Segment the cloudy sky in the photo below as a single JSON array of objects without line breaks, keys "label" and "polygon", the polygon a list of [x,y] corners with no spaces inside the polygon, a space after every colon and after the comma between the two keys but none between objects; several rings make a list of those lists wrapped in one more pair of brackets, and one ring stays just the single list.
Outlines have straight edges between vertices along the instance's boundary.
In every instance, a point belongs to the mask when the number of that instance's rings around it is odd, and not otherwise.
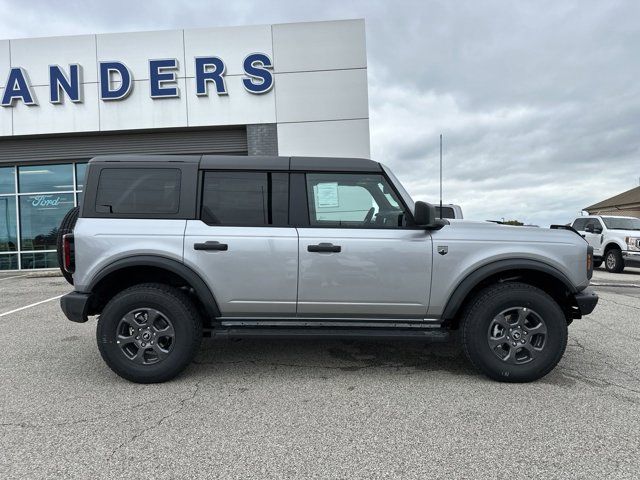
[{"label": "cloudy sky", "polygon": [[634,1],[414,1],[250,0],[88,1],[1,1],[0,38],[5,38],[340,19],[366,18],[372,157],[391,166],[416,199],[438,202],[438,134],[445,134],[444,202],[460,203],[469,219],[516,219],[545,226],[551,223],[566,223],[585,206],[640,184],[640,2]]}]

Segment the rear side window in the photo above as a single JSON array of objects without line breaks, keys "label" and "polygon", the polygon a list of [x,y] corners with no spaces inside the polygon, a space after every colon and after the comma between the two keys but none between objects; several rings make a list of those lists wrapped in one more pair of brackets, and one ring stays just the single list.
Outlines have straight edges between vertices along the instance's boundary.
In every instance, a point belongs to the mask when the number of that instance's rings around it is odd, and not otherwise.
[{"label": "rear side window", "polygon": [[97,191],[95,210],[100,213],[125,214],[176,214],[180,206],[180,189],[181,173],[179,169],[117,168],[105,168],[100,173]]},{"label": "rear side window", "polygon": [[288,226],[288,173],[257,172],[205,171],[204,175],[202,196],[201,219],[209,225],[253,226]]},{"label": "rear side window", "polygon": [[449,207],[444,207],[443,205],[442,209],[438,206],[436,206],[436,216],[441,218],[454,219],[455,219],[455,213],[453,208]]}]

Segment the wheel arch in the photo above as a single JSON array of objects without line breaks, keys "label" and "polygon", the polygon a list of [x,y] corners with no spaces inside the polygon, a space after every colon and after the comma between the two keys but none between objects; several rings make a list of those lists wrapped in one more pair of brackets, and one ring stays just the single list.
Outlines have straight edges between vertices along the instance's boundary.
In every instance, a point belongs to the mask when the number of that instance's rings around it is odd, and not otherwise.
[{"label": "wheel arch", "polygon": [[89,314],[99,313],[110,297],[132,285],[149,282],[164,283],[189,290],[199,309],[208,318],[220,317],[220,311],[212,291],[197,272],[177,260],[157,255],[136,255],[120,259],[102,268],[92,279],[88,286],[87,290],[91,295]]},{"label": "wheel arch", "polygon": [[491,284],[512,281],[518,281],[538,287],[550,295],[564,308],[569,323],[573,317],[572,310],[571,294],[577,293],[577,289],[566,275],[556,268],[541,261],[526,259],[504,259],[481,266],[469,274],[462,280],[458,284],[449,298],[443,311],[442,320],[452,327],[456,328],[459,320],[459,315],[476,293]]},{"label": "wheel arch", "polygon": [[603,248],[603,252],[606,254],[610,249],[615,248],[622,250],[624,250],[625,249],[621,242],[619,243],[617,239],[614,239],[610,240],[605,244]]}]

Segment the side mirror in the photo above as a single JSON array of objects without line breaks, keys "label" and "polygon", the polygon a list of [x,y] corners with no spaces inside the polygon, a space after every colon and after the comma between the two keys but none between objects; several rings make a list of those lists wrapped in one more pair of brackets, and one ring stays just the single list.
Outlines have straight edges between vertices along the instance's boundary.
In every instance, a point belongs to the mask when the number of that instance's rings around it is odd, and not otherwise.
[{"label": "side mirror", "polygon": [[603,231],[602,227],[596,226],[593,229],[593,233],[597,234],[601,234]]},{"label": "side mirror", "polygon": [[415,225],[427,229],[437,230],[448,224],[448,221],[436,218],[436,211],[434,206],[428,203],[420,201],[415,202],[414,218]]},{"label": "side mirror", "polygon": [[594,228],[592,224],[588,224],[585,228],[585,232],[590,233],[594,233]]}]

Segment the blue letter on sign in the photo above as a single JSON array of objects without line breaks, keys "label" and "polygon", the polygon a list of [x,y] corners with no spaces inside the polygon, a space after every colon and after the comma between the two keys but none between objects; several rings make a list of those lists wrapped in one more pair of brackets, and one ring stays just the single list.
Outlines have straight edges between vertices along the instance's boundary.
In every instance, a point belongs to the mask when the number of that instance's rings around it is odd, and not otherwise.
[{"label": "blue letter on sign", "polygon": [[224,63],[219,57],[195,57],[196,96],[204,96],[208,95],[207,84],[211,82],[215,84],[216,91],[218,95],[226,95],[227,93],[224,76],[226,68]]},{"label": "blue letter on sign", "polygon": [[20,99],[27,105],[37,105],[37,102],[29,84],[26,71],[19,67],[11,68],[2,98],[1,105],[4,107],[9,107],[13,106],[16,100]]},{"label": "blue letter on sign", "polygon": [[[179,90],[177,86],[165,86],[166,83],[175,83],[177,79],[175,70],[178,68],[178,61],[175,59],[160,59],[156,60],[149,60],[150,90],[151,98],[158,98],[179,97]],[[165,70],[172,70],[168,72]]]},{"label": "blue letter on sign", "polygon": [[[100,62],[99,66],[100,72],[100,98],[105,101],[115,100],[119,100],[127,97],[130,93],[133,85],[131,72],[129,70],[122,62]],[[113,73],[119,75],[121,84],[112,89],[112,77]]]},{"label": "blue letter on sign", "polygon": [[273,75],[268,69],[274,68],[273,67],[271,60],[267,55],[260,53],[254,53],[246,57],[243,64],[246,75],[251,78],[246,78],[242,79],[245,89],[251,93],[258,94],[262,94],[267,92],[273,87]]},{"label": "blue letter on sign", "polygon": [[77,64],[69,64],[70,75],[70,79],[67,78],[61,68],[56,65],[49,65],[50,102],[54,104],[62,103],[63,99],[61,94],[62,90],[68,95],[70,100],[75,103],[82,102],[82,94],[81,90],[82,76],[82,67]]}]

